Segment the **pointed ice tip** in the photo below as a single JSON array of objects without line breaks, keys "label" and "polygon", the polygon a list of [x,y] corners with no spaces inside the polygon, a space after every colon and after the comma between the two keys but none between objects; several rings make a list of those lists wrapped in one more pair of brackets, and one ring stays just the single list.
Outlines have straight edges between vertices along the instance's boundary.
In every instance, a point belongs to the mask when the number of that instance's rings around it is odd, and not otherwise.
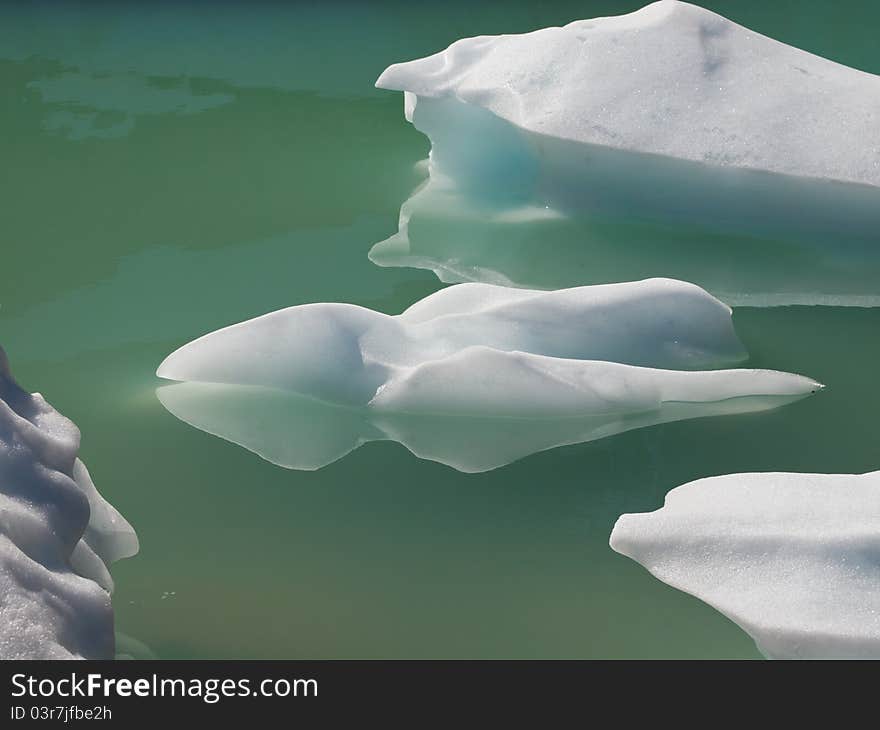
[{"label": "pointed ice tip", "polygon": [[826,386],[823,384],[810,378],[803,376],[799,376],[801,383],[801,391],[804,396],[808,396],[813,395],[823,390]]},{"label": "pointed ice tip", "polygon": [[803,391],[805,395],[812,395],[824,389],[825,385],[806,376],[798,376],[801,380]]},{"label": "pointed ice tip", "polygon": [[379,76],[375,83],[376,88],[392,90],[401,90],[394,86],[394,70],[400,64],[395,64],[386,68]]},{"label": "pointed ice tip", "polygon": [[169,355],[161,362],[156,371],[156,375],[157,377],[169,380],[178,380],[178,378],[171,374],[173,362],[176,352]]}]

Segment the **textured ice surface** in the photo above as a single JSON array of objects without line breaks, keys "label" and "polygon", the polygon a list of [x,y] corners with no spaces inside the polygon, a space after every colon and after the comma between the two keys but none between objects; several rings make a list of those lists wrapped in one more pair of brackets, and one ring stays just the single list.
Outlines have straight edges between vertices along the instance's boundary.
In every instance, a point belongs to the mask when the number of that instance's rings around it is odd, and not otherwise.
[{"label": "textured ice surface", "polygon": [[652,513],[622,515],[610,536],[613,549],[641,563],[656,577],[711,604],[750,634],[766,656],[773,658],[880,658],[880,472],[861,475],[801,474],[787,473],[735,474],[698,480],[674,489],[667,495],[664,507]]},{"label": "textured ice surface", "polygon": [[693,284],[655,278],[647,281],[542,292],[471,283],[446,288],[413,305],[401,315],[390,316],[349,304],[313,304],[289,308],[211,333],[174,351],[158,368],[158,376],[188,383],[159,389],[159,398],[170,411],[188,423],[245,446],[275,463],[294,468],[319,468],[367,441],[392,438],[419,455],[468,471],[488,470],[544,448],[595,439],[644,425],[701,415],[766,409],[811,393],[820,386],[806,377],[764,370],[688,371],[741,361],[746,355],[733,330],[729,308]]},{"label": "textured ice surface", "polygon": [[370,258],[382,265],[409,265],[432,269],[445,281],[477,281],[551,287],[660,274],[692,280],[734,304],[827,303],[872,305],[880,301],[880,78],[779,43],[696,6],[667,0],[625,16],[582,21],[520,35],[467,38],[430,57],[388,67],[376,85],[405,92],[406,117],[432,140],[428,182],[402,207],[399,233],[374,247]]},{"label": "textured ice surface", "polygon": [[139,544],[132,528],[98,493],[83,463],[77,457],[80,435],[75,425],[52,408],[39,394],[29,394],[18,386],[10,374],[5,355],[0,348],[0,659],[76,658],[110,658],[114,657],[113,618],[109,594],[113,586],[107,567],[112,561],[135,554]]},{"label": "textured ice surface", "polygon": [[525,130],[572,141],[722,165],[880,186],[880,77],[852,69],[762,36],[709,11],[687,3],[662,0],[628,15],[573,22],[562,28],[549,28],[525,34],[467,38],[432,56],[387,68],[376,85],[407,92],[409,108],[426,98],[451,97],[485,109]]}]

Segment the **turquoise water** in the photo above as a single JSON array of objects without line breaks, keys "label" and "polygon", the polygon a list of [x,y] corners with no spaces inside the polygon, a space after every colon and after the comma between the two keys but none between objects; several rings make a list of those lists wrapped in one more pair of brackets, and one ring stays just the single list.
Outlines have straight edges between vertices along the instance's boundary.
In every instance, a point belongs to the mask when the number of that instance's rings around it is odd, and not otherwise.
[{"label": "turquoise water", "polygon": [[[793,307],[736,310],[734,320],[754,366],[805,373],[829,386],[822,394],[776,411],[668,424],[534,455],[486,474],[468,475],[414,457],[398,444],[376,441],[317,472],[286,471],[177,420],[156,401],[154,369],[166,354],[201,333],[278,308],[313,301],[348,301],[394,314],[442,285],[428,271],[378,268],[366,258],[371,245],[395,232],[399,207],[421,180],[427,140],[403,120],[401,95],[375,90],[371,83],[387,64],[436,51],[463,35],[519,31],[637,8],[638,3],[580,1],[576,3],[448,3],[431,13],[415,3],[256,4],[38,4],[0,10],[0,61],[3,230],[0,276],[0,339],[22,384],[43,394],[83,429],[83,457],[100,489],[137,527],[143,552],[115,567],[117,628],[164,658],[265,657],[758,657],[751,639],[713,609],[660,583],[606,546],[611,527],[620,513],[656,509],[669,489],[691,479],[728,472],[766,470],[858,472],[878,468],[875,417],[880,401],[872,370],[880,352],[880,309]],[[761,32],[867,71],[880,72],[877,3],[736,2],[705,4]]]}]

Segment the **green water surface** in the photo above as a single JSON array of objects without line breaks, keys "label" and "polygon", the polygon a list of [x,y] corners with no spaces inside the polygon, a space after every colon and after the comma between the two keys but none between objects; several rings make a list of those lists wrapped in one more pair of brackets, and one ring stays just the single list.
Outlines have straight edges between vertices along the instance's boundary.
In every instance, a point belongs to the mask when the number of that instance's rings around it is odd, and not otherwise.
[{"label": "green water surface", "polygon": [[[669,489],[698,477],[741,471],[865,472],[879,467],[877,431],[880,309],[801,307],[735,310],[735,324],[755,366],[805,373],[827,384],[825,392],[777,411],[674,423],[541,453],[489,473],[469,475],[414,457],[397,443],[373,442],[318,472],[284,471],[233,445],[185,425],[164,410],[155,397],[157,363],[182,343],[213,329],[279,308],[312,301],[345,301],[394,314],[442,285],[427,271],[377,268],[366,259],[369,246],[396,231],[398,208],[420,181],[428,142],[403,119],[401,95],[372,88],[385,65],[435,52],[463,35],[522,31],[636,9],[640,2],[326,3],[306,4],[38,3],[0,8],[1,178],[0,339],[23,386],[41,392],[83,431],[82,455],[100,489],[128,518],[140,534],[142,554],[115,566],[117,628],[164,658],[758,657],[750,637],[704,603],[664,585],[606,546],[611,527],[621,512],[655,510]],[[872,73],[880,73],[880,3],[737,0],[704,4],[760,32]]]}]

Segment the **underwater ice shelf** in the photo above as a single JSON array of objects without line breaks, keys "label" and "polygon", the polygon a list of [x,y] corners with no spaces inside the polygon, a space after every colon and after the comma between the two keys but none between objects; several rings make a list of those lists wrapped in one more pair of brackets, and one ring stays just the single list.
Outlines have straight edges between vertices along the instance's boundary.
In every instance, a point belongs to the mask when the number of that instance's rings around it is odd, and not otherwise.
[{"label": "underwater ice shelf", "polygon": [[406,117],[431,139],[428,180],[402,207],[398,233],[374,246],[369,256],[377,265],[428,268],[446,282],[476,281],[535,288],[553,288],[661,275],[695,282],[733,305],[822,304],[876,306],[880,297],[880,78],[779,43],[693,5],[665,0],[628,15],[577,22],[520,35],[486,36],[461,40],[434,56],[389,67],[376,82],[379,87],[404,91]]}]

